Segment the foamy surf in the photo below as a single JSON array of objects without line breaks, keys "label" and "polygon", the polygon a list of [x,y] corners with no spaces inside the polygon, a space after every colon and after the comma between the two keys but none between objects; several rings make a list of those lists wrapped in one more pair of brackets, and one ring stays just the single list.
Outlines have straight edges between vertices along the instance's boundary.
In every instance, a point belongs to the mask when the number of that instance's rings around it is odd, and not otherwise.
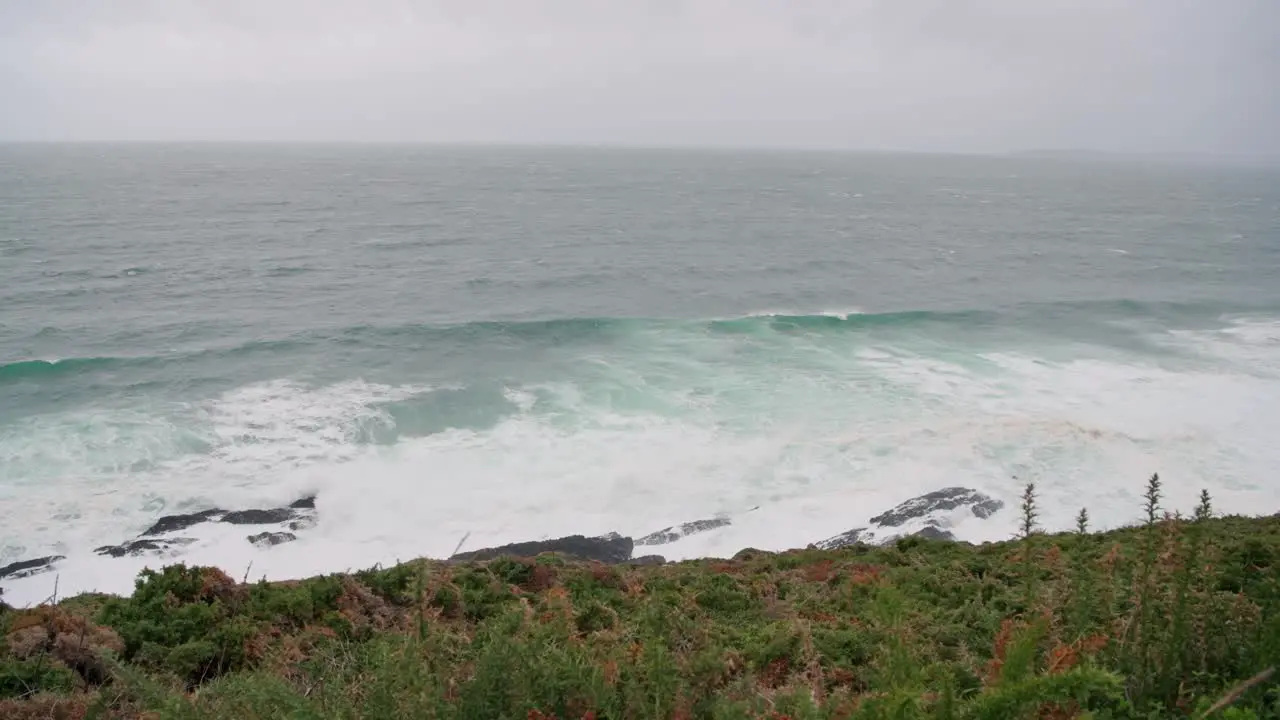
[{"label": "foamy surf", "polygon": [[[128,593],[137,570],[175,561],[219,566],[235,577],[278,579],[367,567],[423,556],[447,557],[465,536],[467,549],[576,534],[620,533],[636,538],[682,522],[723,515],[732,523],[651,549],[669,559],[731,555],[745,547],[774,550],[807,545],[864,525],[871,517],[909,498],[947,487],[972,487],[1007,503],[991,518],[960,517],[947,529],[965,541],[1009,538],[1017,522],[1012,508],[1025,481],[1039,485],[1045,527],[1064,530],[1084,505],[1099,529],[1131,523],[1140,515],[1142,480],[1157,470],[1164,478],[1169,508],[1190,509],[1200,488],[1208,488],[1222,512],[1251,513],[1280,510],[1280,489],[1267,481],[1280,456],[1272,439],[1280,421],[1280,356],[1273,319],[1232,319],[1211,329],[1148,332],[1147,340],[1169,352],[1157,355],[1077,342],[939,342],[914,332],[808,325],[801,332],[764,325],[745,335],[707,332],[705,324],[631,325],[633,333],[578,351],[571,375],[505,380],[494,389],[345,380],[326,384],[280,379],[242,385],[206,400],[67,411],[8,425],[0,433],[4,478],[2,560],[65,554],[53,572],[4,582],[6,600],[22,605],[87,590]],[[314,493],[318,522],[285,544],[259,549],[245,537],[271,528],[202,524],[190,530],[192,542],[165,556],[103,557],[92,548],[126,541],[163,514],[207,508],[275,507]],[[461,412],[456,422],[435,421],[446,412]]]}]

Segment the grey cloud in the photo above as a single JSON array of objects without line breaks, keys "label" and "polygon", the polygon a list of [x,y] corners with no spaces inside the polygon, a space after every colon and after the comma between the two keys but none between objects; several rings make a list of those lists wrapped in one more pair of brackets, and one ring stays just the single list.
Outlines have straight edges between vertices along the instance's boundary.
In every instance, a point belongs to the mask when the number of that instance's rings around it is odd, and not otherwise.
[{"label": "grey cloud", "polygon": [[1280,123],[1280,5],[1272,0],[1038,0],[654,0],[648,3],[619,0],[116,0],[0,0],[0,139],[66,140],[325,140],[554,142],[751,145],[977,151],[1046,147],[1278,155],[1280,145],[1272,129]]}]

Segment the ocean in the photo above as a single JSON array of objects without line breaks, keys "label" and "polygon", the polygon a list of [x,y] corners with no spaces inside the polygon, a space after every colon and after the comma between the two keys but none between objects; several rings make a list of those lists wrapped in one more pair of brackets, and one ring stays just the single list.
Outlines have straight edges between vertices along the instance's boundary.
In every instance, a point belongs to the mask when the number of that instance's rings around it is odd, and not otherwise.
[{"label": "ocean", "polygon": [[[282,578],[359,568],[505,542],[614,531],[631,536],[720,513],[735,522],[660,549],[670,559],[802,546],[854,527],[903,499],[948,486],[974,487],[1009,503],[992,518],[954,528],[961,540],[984,541],[1011,536],[1022,484],[1037,483],[1044,527],[1065,530],[1084,506],[1100,529],[1138,520],[1144,479],[1159,471],[1170,509],[1190,510],[1204,487],[1221,513],[1280,512],[1280,169],[1011,157],[780,152],[350,145],[0,145],[0,563],[51,554],[67,555],[56,572],[2,583],[7,601],[28,602],[89,589],[127,593],[140,567],[178,561],[220,565],[234,576]],[[254,548],[240,526],[203,525],[197,541],[172,557],[102,558],[91,549],[133,537],[162,515],[212,508],[274,507],[314,493],[319,523],[285,546]]]}]

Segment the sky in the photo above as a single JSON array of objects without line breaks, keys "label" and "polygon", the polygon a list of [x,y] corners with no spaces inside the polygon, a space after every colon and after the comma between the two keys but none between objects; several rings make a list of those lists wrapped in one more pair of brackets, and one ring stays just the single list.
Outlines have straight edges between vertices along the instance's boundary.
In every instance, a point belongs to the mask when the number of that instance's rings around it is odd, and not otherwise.
[{"label": "sky", "polygon": [[1280,0],[0,0],[0,141],[298,141],[469,142],[798,147],[998,153],[1042,148],[1280,157]]}]

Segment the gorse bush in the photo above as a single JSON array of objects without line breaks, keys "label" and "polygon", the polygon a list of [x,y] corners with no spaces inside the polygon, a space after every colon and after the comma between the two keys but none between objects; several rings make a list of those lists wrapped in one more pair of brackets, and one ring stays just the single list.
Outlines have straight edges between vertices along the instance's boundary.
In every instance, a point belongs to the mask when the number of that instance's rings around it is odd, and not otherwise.
[{"label": "gorse bush", "polygon": [[123,646],[106,685],[85,683],[73,675],[33,676],[30,657],[0,664],[0,686],[25,704],[42,701],[33,692],[84,693],[97,717],[222,718],[611,718],[834,718],[891,719],[1280,717],[1280,690],[1264,672],[1280,661],[1280,518],[1213,518],[1207,493],[1188,517],[1165,513],[1159,477],[1148,482],[1140,526],[1091,535],[1085,510],[1072,533],[1048,535],[1039,530],[1036,489],[1026,488],[1018,540],[980,546],[910,537],[889,546],[742,554],[737,560],[703,560],[651,567],[606,566],[547,556],[460,564],[417,562],[295,582],[239,585],[218,570],[178,566],[142,573],[133,597],[107,600],[96,612],[97,620],[119,633]]}]

